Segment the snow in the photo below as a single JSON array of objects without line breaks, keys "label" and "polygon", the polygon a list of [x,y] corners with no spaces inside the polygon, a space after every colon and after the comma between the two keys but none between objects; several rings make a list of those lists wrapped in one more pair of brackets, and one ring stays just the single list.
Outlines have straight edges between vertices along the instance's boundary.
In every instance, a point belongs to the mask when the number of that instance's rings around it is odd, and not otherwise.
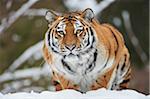
[{"label": "snow", "polygon": [[[8,29],[21,15],[25,13],[23,12],[27,12],[25,11],[27,10],[34,4],[38,1],[40,0],[28,0],[28,2],[27,2],[20,7],[15,13],[7,18],[3,18],[2,21],[2,23],[0,25],[0,34],[2,34],[4,30]],[[8,7],[9,3],[7,6],[9,9],[9,5]]]},{"label": "snow", "polygon": [[3,82],[12,80],[17,79],[21,79],[29,77],[35,78],[39,77],[43,75],[44,76],[50,76],[51,71],[49,70],[51,70],[49,65],[45,63],[41,69],[41,67],[29,68],[31,69],[18,70],[14,72],[7,72],[1,75],[0,76],[0,83],[4,83]]},{"label": "snow", "polygon": [[0,93],[0,99],[150,99],[150,95],[148,96],[145,95],[141,93],[139,93],[134,90],[131,90],[127,89],[129,90],[115,91],[115,90],[113,91],[107,90],[103,88],[101,88],[101,89],[93,91],[90,91],[84,94],[81,93],[77,91],[73,90],[69,90],[69,89],[61,91],[56,92],[44,91],[40,93],[37,93],[33,91],[29,92],[31,93],[22,92],[16,93],[12,93],[6,94],[4,95]]},{"label": "snow", "polygon": [[85,8],[90,8],[94,11],[95,15],[99,14],[100,13],[111,4],[116,1],[114,0],[104,0],[99,3],[98,4],[96,0],[63,0],[64,3],[67,8],[69,8],[70,11],[83,10],[87,9]]},{"label": "snow", "polygon": [[24,15],[31,16],[45,16],[46,11],[50,10],[45,8],[37,9],[31,8],[33,9],[28,9],[24,14]]},{"label": "snow", "polygon": [[38,60],[42,58],[42,53],[43,41],[41,41],[39,42],[25,50],[14,62],[10,65],[7,71],[11,71],[12,72],[16,70],[18,68],[20,68],[18,67],[22,65],[20,64],[22,64],[26,61],[32,56],[33,56],[35,60]]}]

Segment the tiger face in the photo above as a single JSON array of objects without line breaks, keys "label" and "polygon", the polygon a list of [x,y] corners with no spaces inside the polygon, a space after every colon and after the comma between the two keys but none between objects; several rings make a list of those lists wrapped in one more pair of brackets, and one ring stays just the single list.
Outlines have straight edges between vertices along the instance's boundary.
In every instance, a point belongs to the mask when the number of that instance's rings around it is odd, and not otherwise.
[{"label": "tiger face", "polygon": [[74,14],[74,13],[63,15],[63,16],[55,14],[55,13],[51,11],[46,13],[46,19],[48,20],[49,24],[50,31],[47,35],[47,42],[53,51],[62,55],[79,55],[83,53],[87,53],[87,52],[90,48],[94,47],[95,38],[93,32],[94,31],[89,24],[89,23],[92,19],[94,16],[92,10],[88,9],[85,11],[81,13],[83,14],[77,13]]}]

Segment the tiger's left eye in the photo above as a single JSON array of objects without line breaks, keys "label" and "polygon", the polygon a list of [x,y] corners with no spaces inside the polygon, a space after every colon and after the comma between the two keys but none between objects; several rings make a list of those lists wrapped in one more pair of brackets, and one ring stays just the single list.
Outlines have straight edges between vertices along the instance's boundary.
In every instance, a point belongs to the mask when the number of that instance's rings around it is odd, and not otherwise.
[{"label": "tiger's left eye", "polygon": [[63,35],[65,33],[62,31],[57,31],[58,33]]},{"label": "tiger's left eye", "polygon": [[76,34],[79,34],[83,32],[83,29],[78,29],[76,32]]}]

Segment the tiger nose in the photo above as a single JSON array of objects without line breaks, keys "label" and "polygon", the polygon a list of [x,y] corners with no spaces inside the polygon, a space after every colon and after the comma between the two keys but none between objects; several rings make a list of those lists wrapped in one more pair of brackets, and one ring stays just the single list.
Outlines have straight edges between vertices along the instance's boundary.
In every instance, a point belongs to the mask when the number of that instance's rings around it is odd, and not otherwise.
[{"label": "tiger nose", "polygon": [[65,45],[66,49],[70,50],[71,51],[77,46],[74,44],[72,45]]}]

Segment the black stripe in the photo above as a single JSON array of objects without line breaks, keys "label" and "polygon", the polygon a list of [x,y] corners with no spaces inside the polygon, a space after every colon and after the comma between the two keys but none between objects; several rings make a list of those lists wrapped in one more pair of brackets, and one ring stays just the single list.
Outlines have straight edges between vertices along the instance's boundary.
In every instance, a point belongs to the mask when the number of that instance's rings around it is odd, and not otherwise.
[{"label": "black stripe", "polygon": [[[54,34],[53,32],[52,34],[52,46],[56,47],[53,41]],[[52,31],[54,32],[54,30]]]},{"label": "black stripe", "polygon": [[94,45],[93,45],[96,40],[96,37],[95,39],[94,34],[92,28],[90,26],[90,29],[91,35],[93,39],[92,40],[92,44],[91,44],[94,48]]},{"label": "black stripe", "polygon": [[[58,53],[60,53],[54,49],[53,46],[56,47],[54,43],[52,42],[52,44],[51,46],[50,40],[51,28],[48,35],[48,43],[51,48],[53,52]],[[53,32],[52,34],[52,41],[53,41]]]},{"label": "black stripe", "polygon": [[119,46],[118,48],[119,45],[118,40],[116,36],[112,30],[110,29],[112,28],[109,28],[113,35],[115,39],[117,44],[117,48],[115,52],[116,55],[118,50]]},{"label": "black stripe", "polygon": [[97,54],[97,49],[94,54],[94,62],[96,62],[98,53]]},{"label": "black stripe", "polygon": [[89,35],[88,28],[86,28],[86,30],[88,34],[88,40],[86,45],[87,47],[90,43],[89,39]]},{"label": "black stripe", "polygon": [[84,27],[86,25],[81,21],[79,22],[81,22]]},{"label": "black stripe", "polygon": [[[92,38],[92,42],[90,48],[84,53],[89,53],[94,47],[94,42],[96,41],[94,35],[93,36],[91,35],[93,39]],[[90,29],[92,33],[93,35],[93,33],[92,29]],[[87,29],[86,29],[87,31],[89,30]],[[89,39],[89,38],[88,37],[88,39]]]},{"label": "black stripe", "polygon": [[50,31],[48,33],[48,43],[50,47],[50,38],[51,28]]},{"label": "black stripe", "polygon": [[95,68],[95,64],[97,59],[97,53],[98,55],[97,51],[97,49],[94,53],[93,57],[94,57],[93,61],[88,67],[85,72],[85,73],[90,72]]},{"label": "black stripe", "polygon": [[92,28],[90,26],[90,31],[92,36],[94,36],[94,34]]},{"label": "black stripe", "polygon": [[109,57],[108,57],[106,62],[104,66],[101,70],[98,71],[99,74],[101,71],[102,70],[106,67],[109,60]]},{"label": "black stripe", "polygon": [[63,66],[67,68],[67,71],[68,69],[71,73],[75,73],[75,71],[73,71],[67,63],[62,59],[61,61]]},{"label": "black stripe", "polygon": [[127,89],[127,87],[125,86],[120,86],[120,89]]},{"label": "black stripe", "polygon": [[55,50],[55,49],[51,47],[52,51],[56,53],[60,53],[59,52]]},{"label": "black stripe", "polygon": [[118,64],[116,69],[118,70],[119,66],[119,64]]},{"label": "black stripe", "polygon": [[105,27],[107,28],[111,31],[114,37],[117,44],[117,48],[115,52],[116,55],[119,48],[118,46],[119,46],[118,40],[115,34],[111,28],[106,26]]},{"label": "black stripe", "polygon": [[59,21],[55,26],[54,28],[56,29],[59,23]]},{"label": "black stripe", "polygon": [[[90,26],[90,31],[92,39],[92,42],[90,48],[85,52],[87,53],[92,49],[94,48],[94,42],[96,41],[94,35],[92,28]],[[90,40],[89,42],[90,38],[89,40],[90,37],[88,37],[88,44],[87,42],[86,46],[90,45]],[[89,36],[89,32],[87,27],[86,30],[88,33]]]},{"label": "black stripe", "polygon": [[122,84],[127,83],[131,80],[129,79],[125,79],[127,80],[122,80],[124,81],[119,84]]},{"label": "black stripe", "polygon": [[[48,44],[51,48],[53,52],[57,53],[59,52],[55,50],[51,45],[50,40],[51,29],[52,30],[51,28],[48,34]],[[54,46],[53,42],[52,43]],[[53,33],[52,36],[53,37]],[[52,38],[52,39],[53,39],[54,38]]]},{"label": "black stripe", "polygon": [[52,82],[54,86],[60,85],[61,84],[57,81],[55,80]]},{"label": "black stripe", "polygon": [[77,21],[79,19],[73,16],[73,19],[74,17]]},{"label": "black stripe", "polygon": [[125,54],[124,58],[125,56],[124,63],[121,68],[121,71],[123,71],[125,66],[126,66],[126,60],[127,56]]}]

